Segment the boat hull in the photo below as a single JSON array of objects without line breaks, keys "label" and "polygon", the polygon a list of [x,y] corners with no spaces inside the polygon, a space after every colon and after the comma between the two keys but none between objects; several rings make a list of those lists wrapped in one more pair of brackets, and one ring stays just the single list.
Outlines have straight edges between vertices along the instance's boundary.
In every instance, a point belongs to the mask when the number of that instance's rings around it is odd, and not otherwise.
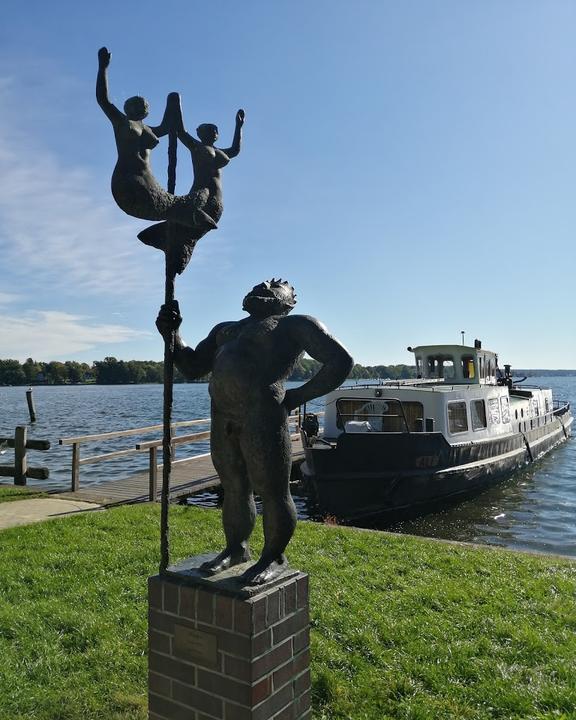
[{"label": "boat hull", "polygon": [[572,417],[569,411],[541,425],[486,441],[450,445],[441,433],[368,433],[342,434],[334,447],[318,445],[306,449],[306,462],[302,469],[304,482],[311,487],[320,512],[346,522],[375,519],[389,521],[424,514],[444,505],[470,497],[502,480],[516,470],[541,457],[570,436]]}]

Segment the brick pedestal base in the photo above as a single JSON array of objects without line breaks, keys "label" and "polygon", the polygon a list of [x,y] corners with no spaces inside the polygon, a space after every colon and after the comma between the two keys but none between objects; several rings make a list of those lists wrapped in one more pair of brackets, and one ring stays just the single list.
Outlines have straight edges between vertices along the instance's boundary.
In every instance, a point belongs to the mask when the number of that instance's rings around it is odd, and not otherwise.
[{"label": "brick pedestal base", "polygon": [[271,583],[255,588],[243,588],[235,578],[248,566],[239,566],[212,578],[203,577],[197,570],[206,555],[170,568],[168,574],[149,578],[149,720],[307,720],[311,719],[310,700],[308,585],[308,576],[296,570],[289,571]]}]

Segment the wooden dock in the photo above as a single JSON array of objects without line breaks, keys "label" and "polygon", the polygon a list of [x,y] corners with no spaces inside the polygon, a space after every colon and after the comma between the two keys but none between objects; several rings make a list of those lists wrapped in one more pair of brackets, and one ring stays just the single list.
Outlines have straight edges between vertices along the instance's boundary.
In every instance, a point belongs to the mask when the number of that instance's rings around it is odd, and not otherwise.
[{"label": "wooden dock", "polygon": [[[116,480],[107,480],[85,488],[79,488],[75,491],[53,493],[54,497],[70,500],[79,500],[93,503],[106,507],[130,503],[147,502],[149,498],[149,470],[124,479]],[[171,491],[170,495],[172,499],[215,488],[220,485],[220,480],[211,461],[210,453],[179,460],[172,463],[171,484]],[[299,460],[304,456],[301,441],[299,437],[293,439],[293,461]],[[160,488],[156,499],[160,500]]]}]

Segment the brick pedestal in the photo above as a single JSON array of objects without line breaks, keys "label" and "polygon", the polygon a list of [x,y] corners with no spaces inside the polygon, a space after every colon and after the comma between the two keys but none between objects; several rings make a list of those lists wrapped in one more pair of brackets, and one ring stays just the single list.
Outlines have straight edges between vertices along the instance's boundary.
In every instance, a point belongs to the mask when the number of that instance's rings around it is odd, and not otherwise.
[{"label": "brick pedestal", "polygon": [[170,568],[167,574],[149,578],[149,720],[310,720],[308,575],[292,569],[271,583],[254,588],[241,586],[236,578],[248,565],[239,566],[212,578],[203,577],[197,569],[207,556],[201,556]]}]

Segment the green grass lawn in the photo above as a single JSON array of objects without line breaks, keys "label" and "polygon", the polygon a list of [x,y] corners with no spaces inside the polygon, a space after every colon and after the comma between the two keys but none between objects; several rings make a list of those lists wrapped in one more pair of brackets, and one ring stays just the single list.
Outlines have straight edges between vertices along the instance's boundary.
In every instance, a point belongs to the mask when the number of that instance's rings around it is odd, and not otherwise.
[{"label": "green grass lawn", "polygon": [[24,486],[4,485],[0,485],[0,503],[24,499],[28,499],[38,497],[46,497],[47,494],[37,489]]},{"label": "green grass lawn", "polygon": [[[576,608],[576,562],[468,547],[399,536],[301,523],[288,552],[292,563],[311,574],[313,703],[315,719],[481,720],[491,718],[533,720],[576,719]],[[141,505],[99,513],[90,513],[0,532],[0,720],[144,720],[146,716],[146,578],[158,570],[159,506]],[[176,507],[171,508],[173,559],[218,548],[223,540],[218,511]],[[254,545],[262,541],[259,524]]]}]

